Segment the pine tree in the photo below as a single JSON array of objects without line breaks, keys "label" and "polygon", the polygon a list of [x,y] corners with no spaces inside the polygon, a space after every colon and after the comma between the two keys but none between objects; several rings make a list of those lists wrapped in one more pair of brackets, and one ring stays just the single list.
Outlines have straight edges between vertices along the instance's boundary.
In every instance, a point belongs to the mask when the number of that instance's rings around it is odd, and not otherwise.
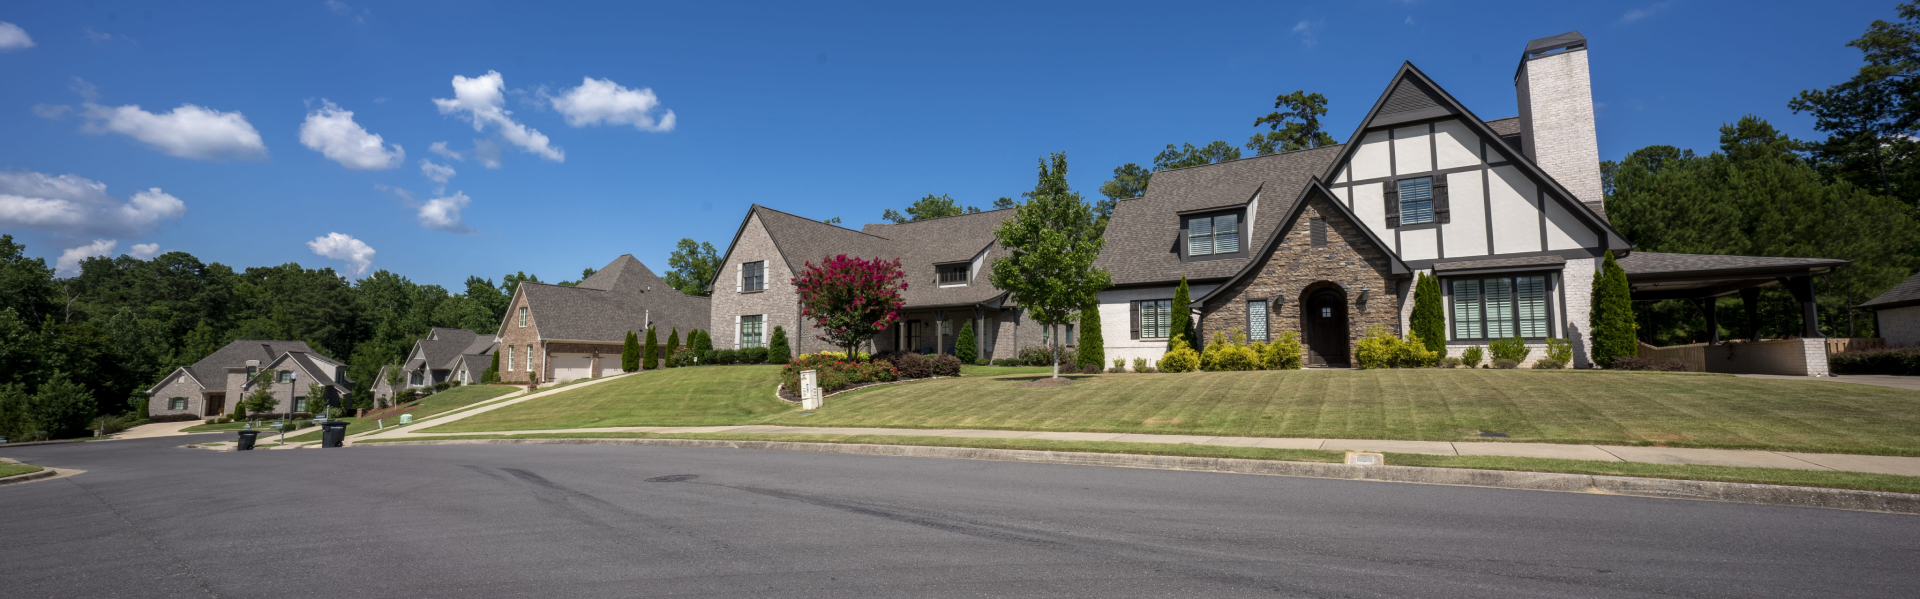
[{"label": "pine tree", "polygon": [[1625,273],[1609,251],[1605,255],[1600,271],[1593,281],[1590,319],[1591,341],[1590,356],[1594,362],[1604,368],[1610,367],[1615,359],[1636,356],[1638,351],[1636,334],[1637,326],[1632,307],[1629,286]]},{"label": "pine tree", "polygon": [[1437,278],[1423,272],[1418,274],[1414,296],[1414,304],[1411,320],[1411,331],[1417,335],[1429,351],[1446,352],[1446,336],[1444,311],[1442,301],[1442,291]]},{"label": "pine tree", "polygon": [[665,351],[661,357],[666,363],[668,367],[673,367],[672,356],[679,347],[680,343],[677,327],[670,328],[670,334],[667,340]]},{"label": "pine tree", "polygon": [[1106,363],[1098,304],[1083,310],[1080,315],[1080,327],[1077,351],[1077,363],[1083,368],[1090,366],[1103,369]]},{"label": "pine tree", "polygon": [[1189,306],[1190,302],[1190,296],[1188,284],[1184,275],[1178,285],[1170,307],[1171,322],[1169,331],[1168,350],[1176,349],[1173,344],[1176,339],[1184,341],[1188,348],[1198,348],[1197,335],[1192,329],[1193,325]]},{"label": "pine tree", "polygon": [[977,341],[971,319],[962,325],[955,342],[955,355],[963,364],[972,365],[978,357]]},{"label": "pine tree", "polygon": [[790,362],[791,352],[787,336],[782,326],[775,326],[768,348],[768,356],[767,360],[769,364],[786,364]]},{"label": "pine tree", "polygon": [[639,370],[640,354],[640,348],[637,334],[630,330],[627,334],[623,346],[621,365],[623,372],[633,372]]},{"label": "pine tree", "polygon": [[659,349],[655,327],[647,327],[647,329],[642,358],[644,368],[648,370],[658,369],[658,353]]}]

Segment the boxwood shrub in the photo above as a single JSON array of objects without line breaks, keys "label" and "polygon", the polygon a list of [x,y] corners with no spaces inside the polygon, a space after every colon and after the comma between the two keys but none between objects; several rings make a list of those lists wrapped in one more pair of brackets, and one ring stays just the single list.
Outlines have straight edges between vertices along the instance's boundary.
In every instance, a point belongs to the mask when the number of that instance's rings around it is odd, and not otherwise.
[{"label": "boxwood shrub", "polygon": [[1920,347],[1848,352],[1829,355],[1829,367],[1835,374],[1847,374],[1920,375]]}]

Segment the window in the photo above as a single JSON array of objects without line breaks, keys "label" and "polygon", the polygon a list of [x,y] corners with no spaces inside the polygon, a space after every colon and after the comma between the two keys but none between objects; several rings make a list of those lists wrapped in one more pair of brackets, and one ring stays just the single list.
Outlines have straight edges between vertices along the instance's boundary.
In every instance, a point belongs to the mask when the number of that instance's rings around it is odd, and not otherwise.
[{"label": "window", "polygon": [[523,306],[518,308],[517,313],[518,327],[526,327],[528,323],[528,308]]},{"label": "window", "polygon": [[514,360],[515,348],[512,346],[505,346],[506,354],[506,370],[510,372],[514,369]]},{"label": "window", "polygon": [[276,381],[280,383],[291,383],[294,379],[292,370],[282,370],[277,373]]},{"label": "window", "polygon": [[1065,327],[1065,333],[1061,340],[1062,344],[1072,344],[1076,342],[1076,338],[1074,334],[1074,325],[1068,323]]},{"label": "window", "polygon": [[248,380],[251,381],[257,376],[258,372],[258,367],[250,366],[247,368],[247,372]]},{"label": "window", "polygon": [[906,347],[905,351],[919,351],[921,340],[920,321],[916,320],[905,322]]},{"label": "window", "polygon": [[969,281],[970,264],[947,265],[937,266],[939,285],[966,285]]},{"label": "window", "polygon": [[305,405],[306,401],[306,397],[294,397],[292,411],[297,412],[302,412],[307,411]]},{"label": "window", "polygon": [[1210,216],[1192,217],[1187,218],[1188,246],[1188,256],[1193,257],[1238,253],[1240,249],[1239,229],[1238,225],[1239,219],[1237,213]]},{"label": "window", "polygon": [[420,386],[422,383],[422,379],[421,374],[417,371],[410,373],[409,379],[412,386]]},{"label": "window", "polygon": [[1331,318],[1331,308],[1324,305],[1321,309],[1321,318]]},{"label": "window", "polygon": [[184,397],[173,397],[169,399],[169,410],[186,410],[188,407],[188,399]]},{"label": "window", "polygon": [[533,360],[534,356],[534,346],[530,344],[526,346],[525,360],[526,364],[526,370],[530,372],[534,370]]},{"label": "window", "polygon": [[1409,225],[1435,222],[1434,210],[1432,177],[1420,177],[1397,181],[1401,225]]},{"label": "window", "polygon": [[764,315],[742,315],[740,319],[740,348],[746,348],[763,347],[763,337]]},{"label": "window", "polygon": [[1550,337],[1547,275],[1523,275],[1517,276],[1450,280],[1454,325],[1453,335],[1455,339],[1493,339],[1514,337],[1541,338]]},{"label": "window", "polygon": [[741,264],[741,291],[760,291],[765,289],[765,261],[759,261]]},{"label": "window", "polygon": [[1140,337],[1148,339],[1159,339],[1166,338],[1170,335],[1171,313],[1171,300],[1149,300],[1139,302],[1140,316]]},{"label": "window", "polygon": [[1268,305],[1266,300],[1252,300],[1247,303],[1249,330],[1249,341],[1258,341],[1263,342],[1268,340]]}]

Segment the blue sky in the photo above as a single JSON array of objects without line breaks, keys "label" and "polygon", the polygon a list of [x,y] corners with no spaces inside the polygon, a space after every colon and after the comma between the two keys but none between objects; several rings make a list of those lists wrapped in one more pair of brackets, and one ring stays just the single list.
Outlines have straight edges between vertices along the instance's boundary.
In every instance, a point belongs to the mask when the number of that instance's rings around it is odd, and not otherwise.
[{"label": "blue sky", "polygon": [[293,262],[355,274],[381,269],[457,290],[464,278],[524,271],[554,282],[630,252],[659,272],[682,236],[726,246],[750,203],[857,226],[932,192],[982,207],[1032,187],[1040,155],[1067,152],[1072,186],[1091,198],[1119,163],[1146,162],[1166,143],[1245,142],[1276,95],[1304,88],[1330,97],[1329,130],[1344,141],[1402,60],[1411,60],[1485,119],[1516,115],[1512,77],[1525,41],[1576,29],[1590,38],[1601,155],[1610,160],[1652,143],[1711,150],[1720,124],[1752,112],[1799,138],[1818,135],[1784,105],[1797,91],[1841,82],[1860,65],[1857,51],[1843,46],[1876,18],[1892,18],[1893,2],[1828,2],[1811,11],[1791,2],[1475,2],[1368,0],[1310,3],[964,3],[959,6],[724,4],[295,1],[169,3],[100,0],[0,4],[0,104],[0,227],[53,263],[66,254],[184,251],[238,268]]}]

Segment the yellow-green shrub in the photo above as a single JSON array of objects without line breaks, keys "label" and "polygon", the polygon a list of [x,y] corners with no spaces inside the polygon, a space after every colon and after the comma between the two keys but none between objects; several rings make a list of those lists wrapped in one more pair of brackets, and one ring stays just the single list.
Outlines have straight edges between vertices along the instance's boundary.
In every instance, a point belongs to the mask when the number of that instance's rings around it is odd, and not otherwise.
[{"label": "yellow-green shrub", "polygon": [[1282,370],[1302,368],[1302,348],[1296,333],[1290,331],[1285,333],[1277,340],[1264,348],[1261,354],[1264,368]]},{"label": "yellow-green shrub", "polygon": [[1198,370],[1200,366],[1200,354],[1192,349],[1182,337],[1174,337],[1170,344],[1170,349],[1160,360],[1158,366],[1158,372],[1170,373],[1191,372]]},{"label": "yellow-green shrub", "polygon": [[1216,333],[1212,341],[1201,356],[1201,369],[1208,371],[1237,371],[1256,370],[1261,368],[1261,359],[1258,353],[1245,344],[1245,334],[1236,330],[1231,338],[1222,333]]},{"label": "yellow-green shrub", "polygon": [[1390,368],[1405,368],[1431,366],[1438,363],[1441,354],[1425,347],[1416,333],[1409,333],[1409,338],[1404,340],[1392,334],[1383,327],[1374,327],[1367,330],[1367,335],[1356,344],[1355,361],[1361,369]]}]

